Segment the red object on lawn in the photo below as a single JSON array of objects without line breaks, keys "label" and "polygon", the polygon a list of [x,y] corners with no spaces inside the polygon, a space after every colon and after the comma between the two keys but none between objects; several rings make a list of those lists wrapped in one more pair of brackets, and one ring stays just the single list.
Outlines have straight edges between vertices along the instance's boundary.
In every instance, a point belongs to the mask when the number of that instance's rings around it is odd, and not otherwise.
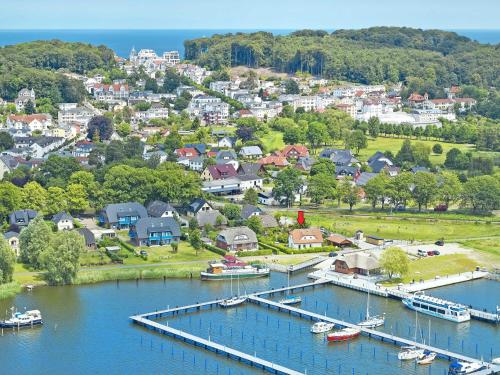
[{"label": "red object on lawn", "polygon": [[297,221],[300,225],[304,224],[305,220],[304,213],[304,211],[298,211]]}]

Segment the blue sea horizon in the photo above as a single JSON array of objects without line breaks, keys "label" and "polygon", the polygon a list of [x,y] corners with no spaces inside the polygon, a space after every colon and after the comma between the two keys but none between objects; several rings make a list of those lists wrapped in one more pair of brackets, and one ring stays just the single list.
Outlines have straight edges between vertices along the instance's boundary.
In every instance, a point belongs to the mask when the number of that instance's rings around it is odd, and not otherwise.
[{"label": "blue sea horizon", "polygon": [[[158,53],[170,50],[178,50],[183,56],[184,50],[184,40],[205,37],[209,37],[215,34],[264,31],[279,35],[286,35],[296,29],[45,29],[41,30],[33,29],[6,29],[0,31],[0,46],[4,46],[37,40],[45,40],[58,39],[70,42],[79,42],[97,45],[105,45],[114,50],[118,56],[127,57],[132,47],[139,49],[145,48],[154,50]],[[500,29],[455,29],[446,31],[452,31],[482,43],[496,44],[500,42]],[[335,29],[327,29],[331,33]]]}]

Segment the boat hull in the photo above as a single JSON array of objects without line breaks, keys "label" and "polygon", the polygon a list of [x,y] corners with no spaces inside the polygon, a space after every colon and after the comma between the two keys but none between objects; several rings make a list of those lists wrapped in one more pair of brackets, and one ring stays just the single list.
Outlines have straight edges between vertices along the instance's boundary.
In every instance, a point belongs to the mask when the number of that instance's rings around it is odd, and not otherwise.
[{"label": "boat hull", "polygon": [[286,305],[294,305],[301,304],[302,300],[300,299],[288,299],[290,300],[284,299],[286,300],[280,300],[279,303]]},{"label": "boat hull", "polygon": [[341,331],[336,333],[334,333],[327,335],[327,340],[330,342],[338,342],[347,341],[355,338],[360,336],[361,331],[359,330],[354,330],[351,332],[345,332]]},{"label": "boat hull", "polygon": [[21,323],[13,323],[5,321],[0,321],[0,328],[23,328],[30,327],[43,324],[43,320],[42,319],[38,319],[31,322]]},{"label": "boat hull", "polygon": [[268,277],[270,273],[268,270],[267,272],[253,273],[246,273],[224,274],[214,274],[206,272],[201,272],[200,277],[201,275],[201,280],[212,281],[221,281],[230,280],[231,278],[235,279],[239,278],[240,279],[246,279],[255,278]]}]

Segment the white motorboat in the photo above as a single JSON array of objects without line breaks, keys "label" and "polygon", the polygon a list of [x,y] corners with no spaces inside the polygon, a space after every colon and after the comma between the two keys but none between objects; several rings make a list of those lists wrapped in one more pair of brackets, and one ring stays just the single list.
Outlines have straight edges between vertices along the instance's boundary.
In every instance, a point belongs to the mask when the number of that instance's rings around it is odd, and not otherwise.
[{"label": "white motorboat", "polygon": [[310,331],[315,334],[324,333],[328,332],[334,328],[335,324],[334,323],[330,323],[321,321],[313,324]]},{"label": "white motorboat", "polygon": [[11,318],[7,320],[0,321],[0,328],[13,328],[30,327],[43,324],[42,316],[40,310],[30,310],[23,313],[16,311],[14,307],[11,308],[12,313]]},{"label": "white motorboat", "polygon": [[417,364],[421,365],[425,365],[430,364],[433,362],[437,355],[437,353],[433,352],[426,352],[421,359],[417,360]]},{"label": "white motorboat", "polygon": [[486,367],[484,364],[477,362],[472,363],[455,361],[449,367],[448,375],[460,375],[471,374],[475,372],[483,369]]},{"label": "white motorboat", "polygon": [[365,320],[362,321],[357,324],[358,326],[368,328],[373,328],[381,326],[385,324],[385,313],[381,316],[375,315],[377,316],[370,316],[369,308],[370,302],[370,294],[368,290],[367,304],[366,311],[366,316]]}]

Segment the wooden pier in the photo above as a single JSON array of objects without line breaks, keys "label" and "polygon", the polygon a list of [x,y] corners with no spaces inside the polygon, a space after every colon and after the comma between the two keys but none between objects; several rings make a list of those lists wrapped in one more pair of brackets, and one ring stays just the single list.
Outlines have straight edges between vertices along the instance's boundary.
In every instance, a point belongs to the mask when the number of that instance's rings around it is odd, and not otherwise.
[{"label": "wooden pier", "polygon": [[[254,295],[249,295],[247,301],[273,309],[313,321],[321,321],[333,323],[337,326],[344,328],[348,327],[353,328],[359,328],[363,335],[399,346],[415,346],[436,353],[438,357],[451,361],[452,360],[481,363],[483,361],[470,357],[466,356],[433,346],[427,345],[403,338],[375,330],[366,328],[358,327],[357,325],[312,312],[259,297]],[[484,374],[496,373],[494,371],[500,371],[500,367],[483,362],[490,367]]]},{"label": "wooden pier", "polygon": [[248,365],[254,367],[258,368],[273,374],[282,375],[301,375],[302,373],[251,355],[194,335],[167,326],[140,316],[132,316],[131,318],[134,323],[160,333],[180,340],[184,342],[204,349]]}]

